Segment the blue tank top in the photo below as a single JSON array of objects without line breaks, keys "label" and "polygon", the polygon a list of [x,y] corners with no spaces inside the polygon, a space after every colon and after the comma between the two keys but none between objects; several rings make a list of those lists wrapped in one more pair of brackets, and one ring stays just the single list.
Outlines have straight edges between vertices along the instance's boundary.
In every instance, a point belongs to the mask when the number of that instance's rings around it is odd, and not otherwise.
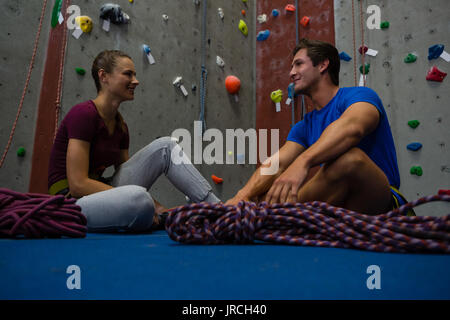
[{"label": "blue tank top", "polygon": [[319,110],[315,110],[305,115],[304,119],[296,124],[290,131],[287,140],[301,144],[303,147],[308,148],[317,141],[326,127],[341,116],[348,107],[357,102],[366,102],[371,104],[377,108],[380,114],[380,120],[376,129],[371,133],[363,138],[357,146],[364,151],[377,166],[384,172],[392,186],[400,188],[400,179],[398,167],[395,147],[388,119],[380,98],[374,90],[366,87],[345,87],[340,89],[337,93],[327,105]]}]

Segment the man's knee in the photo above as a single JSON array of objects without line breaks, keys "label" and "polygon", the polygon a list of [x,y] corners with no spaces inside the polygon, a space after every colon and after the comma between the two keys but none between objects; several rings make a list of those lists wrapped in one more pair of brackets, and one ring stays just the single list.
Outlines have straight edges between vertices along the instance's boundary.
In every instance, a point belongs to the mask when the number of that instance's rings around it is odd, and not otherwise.
[{"label": "man's knee", "polygon": [[330,163],[325,164],[325,170],[329,174],[338,177],[349,176],[353,176],[357,172],[361,171],[361,170],[367,163],[371,159],[359,148],[354,147],[349,150],[340,156]]}]

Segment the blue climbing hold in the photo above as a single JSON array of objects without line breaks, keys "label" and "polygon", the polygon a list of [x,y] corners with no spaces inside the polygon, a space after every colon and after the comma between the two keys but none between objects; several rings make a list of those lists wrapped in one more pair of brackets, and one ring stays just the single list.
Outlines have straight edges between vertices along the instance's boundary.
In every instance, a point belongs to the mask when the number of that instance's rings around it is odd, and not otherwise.
[{"label": "blue climbing hold", "polygon": [[288,98],[292,99],[297,96],[297,95],[294,90],[295,83],[294,85],[294,83],[290,83],[288,87]]},{"label": "blue climbing hold", "polygon": [[259,41],[263,41],[267,39],[269,37],[270,33],[270,31],[268,30],[263,30],[265,31],[260,31],[257,36],[257,40]]},{"label": "blue climbing hold", "polygon": [[407,149],[412,151],[416,151],[422,148],[422,144],[417,142],[413,142],[415,143],[411,143],[407,145]]},{"label": "blue climbing hold", "polygon": [[272,10],[272,15],[273,17],[277,17],[279,14],[279,10],[275,9]]},{"label": "blue climbing hold", "polygon": [[440,44],[437,44],[430,47],[429,46],[428,53],[428,60],[436,59],[437,58],[441,55],[444,50],[444,45]]},{"label": "blue climbing hold", "polygon": [[346,61],[350,61],[352,59],[347,53],[343,51],[343,53],[342,51],[339,55],[340,59]]}]

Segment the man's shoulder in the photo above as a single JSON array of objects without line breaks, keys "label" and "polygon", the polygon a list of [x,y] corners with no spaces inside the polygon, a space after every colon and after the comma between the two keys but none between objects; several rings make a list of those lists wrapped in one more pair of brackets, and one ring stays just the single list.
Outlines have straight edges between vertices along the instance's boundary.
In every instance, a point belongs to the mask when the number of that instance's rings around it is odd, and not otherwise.
[{"label": "man's shoulder", "polygon": [[357,87],[344,87],[340,88],[342,91],[344,97],[348,96],[359,95],[374,95],[378,96],[378,94],[372,89],[368,87],[359,86]]}]

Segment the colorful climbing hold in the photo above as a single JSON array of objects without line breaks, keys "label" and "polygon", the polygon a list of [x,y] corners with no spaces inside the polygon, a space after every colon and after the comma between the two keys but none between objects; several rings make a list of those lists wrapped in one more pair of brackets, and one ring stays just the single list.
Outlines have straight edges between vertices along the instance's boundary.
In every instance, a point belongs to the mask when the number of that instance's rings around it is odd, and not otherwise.
[{"label": "colorful climbing hold", "polygon": [[150,64],[155,64],[155,60],[151,53],[151,50],[149,46],[145,44],[144,43],[142,47],[144,52],[144,53],[147,57],[148,60]]},{"label": "colorful climbing hold", "polygon": [[104,20],[109,20],[111,23],[116,24],[124,24],[128,23],[130,19],[129,15],[122,11],[121,7],[119,5],[115,4],[107,3],[102,6],[100,10],[100,18]]},{"label": "colorful climbing hold", "polygon": [[346,61],[350,61],[352,59],[347,53],[343,51],[343,53],[342,51],[339,55],[340,59]]},{"label": "colorful climbing hold", "polygon": [[421,167],[419,166],[413,166],[412,168],[411,166],[410,173],[414,175],[421,176],[423,173],[423,171]]},{"label": "colorful climbing hold", "polygon": [[242,20],[240,20],[239,25],[238,27],[241,32],[246,36],[248,35],[248,29],[246,23]]},{"label": "colorful climbing hold", "polygon": [[450,195],[450,190],[448,189],[439,189],[438,194],[439,195]]},{"label": "colorful climbing hold", "polygon": [[246,16],[246,12],[243,8],[243,10],[241,10],[241,14],[245,17]]},{"label": "colorful climbing hold", "polygon": [[370,64],[368,63],[366,63],[364,69],[364,73],[363,71],[362,64],[359,69],[361,73],[368,74],[370,69]]},{"label": "colorful climbing hold", "polygon": [[304,27],[305,27],[309,24],[310,18],[308,16],[304,16],[300,21],[300,24]]},{"label": "colorful climbing hold", "polygon": [[223,179],[218,177],[214,175],[211,176],[211,177],[215,184],[219,184],[223,183]]},{"label": "colorful climbing hold", "polygon": [[76,24],[77,24],[84,33],[88,33],[92,31],[93,24],[92,19],[88,16],[77,16],[75,19]]},{"label": "colorful climbing hold", "polygon": [[407,145],[407,149],[413,151],[417,151],[422,148],[422,144],[417,142],[413,142],[415,143],[411,143]]},{"label": "colorful climbing hold", "polygon": [[75,69],[76,73],[80,75],[84,75],[86,73],[85,69],[78,67],[76,68]]},{"label": "colorful climbing hold", "polygon": [[229,76],[227,76],[225,80],[225,84],[227,91],[231,94],[236,94],[238,93],[240,89],[241,83],[240,79],[235,76],[231,75]]},{"label": "colorful climbing hold", "polygon": [[216,56],[216,63],[219,67],[223,68],[225,66],[225,62],[224,61],[220,56]]},{"label": "colorful climbing hold", "polygon": [[414,129],[419,126],[420,122],[417,120],[410,120],[409,122],[408,120],[408,125],[412,128]]},{"label": "colorful climbing hold", "polygon": [[361,55],[363,54],[363,49],[365,54],[368,50],[368,47],[366,46],[360,46],[358,50]]},{"label": "colorful climbing hold", "polygon": [[436,59],[443,53],[444,49],[444,45],[440,44],[435,44],[437,45],[430,46],[428,50],[428,60]]},{"label": "colorful climbing hold", "polygon": [[426,78],[426,80],[432,81],[441,82],[443,81],[447,74],[447,73],[444,72],[439,70],[436,66],[433,66],[428,72]]},{"label": "colorful climbing hold", "polygon": [[263,30],[265,31],[260,31],[257,36],[257,40],[259,41],[263,41],[267,39],[269,37],[270,33],[270,31],[268,30]]},{"label": "colorful climbing hold", "polygon": [[281,111],[281,107],[280,102],[281,102],[283,93],[281,89],[277,89],[279,90],[272,91],[270,96],[272,101],[276,104],[276,112],[280,112]]},{"label": "colorful climbing hold", "polygon": [[405,57],[404,62],[407,63],[412,63],[416,61],[417,60],[417,56],[411,53],[410,53]]},{"label": "colorful climbing hold", "polygon": [[266,14],[262,14],[258,16],[257,19],[259,23],[265,23],[267,20],[267,16]]},{"label": "colorful climbing hold", "polygon": [[218,14],[219,16],[223,21],[224,17],[224,12],[222,8],[218,8]]},{"label": "colorful climbing hold", "polygon": [[286,12],[295,12],[296,9],[294,5],[292,4],[287,4],[285,8]]},{"label": "colorful climbing hold", "polygon": [[282,94],[283,94],[281,89],[277,89],[279,90],[272,91],[270,97],[271,95],[271,98],[274,103],[281,102],[282,98]]},{"label": "colorful climbing hold", "polygon": [[279,10],[277,9],[273,9],[272,11],[272,15],[273,17],[277,17],[279,14]]},{"label": "colorful climbing hold", "polygon": [[388,21],[384,21],[380,23],[380,27],[381,29],[385,29],[389,28],[390,23]]},{"label": "colorful climbing hold", "polygon": [[53,5],[51,24],[52,28],[56,27],[58,24],[59,15],[61,11],[62,1],[63,0],[55,0],[54,7]]},{"label": "colorful climbing hold", "polygon": [[21,148],[18,148],[17,152],[17,156],[20,157],[24,157],[26,152],[24,147],[19,147]]}]

